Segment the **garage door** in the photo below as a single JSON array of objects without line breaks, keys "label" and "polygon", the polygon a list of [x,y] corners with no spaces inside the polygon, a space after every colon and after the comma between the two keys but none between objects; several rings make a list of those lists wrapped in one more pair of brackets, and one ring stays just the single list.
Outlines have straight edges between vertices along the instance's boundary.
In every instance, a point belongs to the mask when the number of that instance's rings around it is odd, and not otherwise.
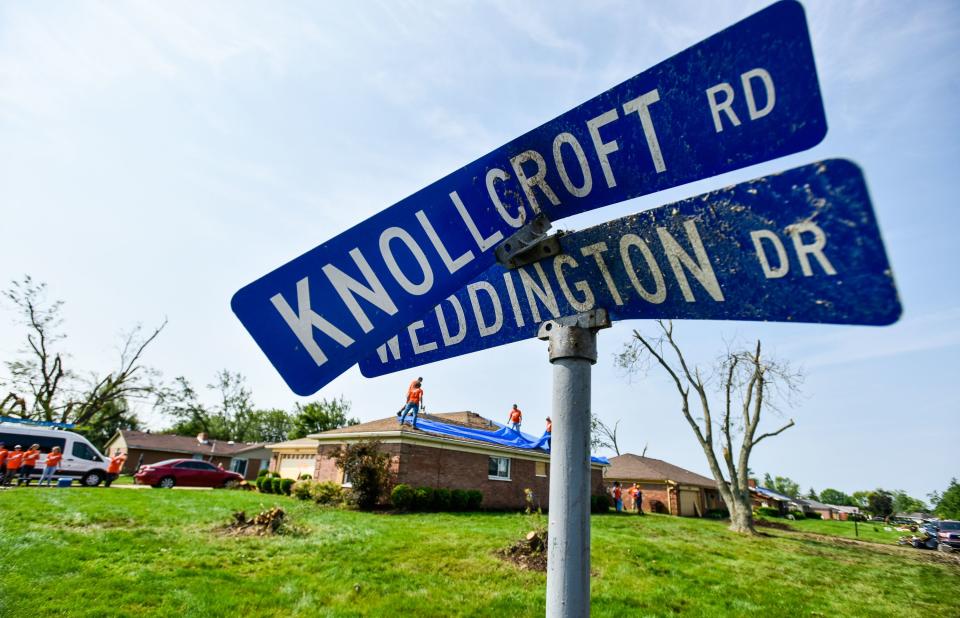
[{"label": "garage door", "polygon": [[680,498],[681,516],[699,516],[699,492],[691,490],[680,490]]},{"label": "garage door", "polygon": [[313,474],[313,458],[308,455],[287,455],[282,458],[280,464],[279,473],[282,478],[296,479],[302,474]]}]

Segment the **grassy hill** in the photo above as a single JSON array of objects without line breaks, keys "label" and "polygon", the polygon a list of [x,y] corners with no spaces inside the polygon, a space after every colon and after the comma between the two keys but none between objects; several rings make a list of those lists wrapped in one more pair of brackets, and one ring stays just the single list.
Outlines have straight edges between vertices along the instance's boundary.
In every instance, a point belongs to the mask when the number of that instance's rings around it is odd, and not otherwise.
[{"label": "grassy hill", "polygon": [[[0,616],[29,614],[52,616],[222,616],[429,615],[543,616],[546,577],[500,560],[495,553],[532,528],[528,517],[517,514],[371,514],[324,508],[283,497],[241,492],[22,488],[0,492]],[[853,527],[841,522],[797,522],[813,528],[812,533],[765,529],[767,536],[749,539],[731,533],[719,522],[658,516],[608,515],[592,518],[592,603],[594,616],[723,615],[785,615],[960,616],[960,564],[954,556],[893,546],[896,535],[869,526],[870,538],[886,544],[849,540]],[[280,505],[300,533],[275,537],[225,537],[221,528],[237,509],[251,514]]]}]

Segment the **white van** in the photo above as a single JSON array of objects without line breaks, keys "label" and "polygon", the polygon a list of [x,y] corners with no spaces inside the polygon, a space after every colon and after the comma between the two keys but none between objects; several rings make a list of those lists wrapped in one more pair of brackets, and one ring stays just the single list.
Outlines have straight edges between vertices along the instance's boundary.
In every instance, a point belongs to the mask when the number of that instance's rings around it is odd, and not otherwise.
[{"label": "white van", "polygon": [[8,451],[19,444],[25,452],[32,444],[38,444],[42,455],[37,464],[31,478],[39,478],[42,473],[46,457],[53,447],[60,446],[63,456],[54,478],[69,478],[78,479],[83,486],[93,487],[98,485],[106,478],[107,458],[103,455],[83,436],[69,431],[31,426],[25,424],[0,422],[0,440]]}]

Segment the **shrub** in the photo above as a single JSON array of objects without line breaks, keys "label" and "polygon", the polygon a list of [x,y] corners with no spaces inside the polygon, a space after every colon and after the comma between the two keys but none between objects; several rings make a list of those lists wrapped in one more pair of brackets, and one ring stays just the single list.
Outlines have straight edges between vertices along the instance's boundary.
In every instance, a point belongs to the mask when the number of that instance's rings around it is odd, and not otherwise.
[{"label": "shrub", "polygon": [[800,520],[805,518],[805,516],[803,512],[798,510],[792,510],[788,513],[794,518],[792,519]]},{"label": "shrub", "polygon": [[450,489],[440,488],[434,491],[433,502],[433,507],[435,510],[445,512],[451,510],[452,498]]},{"label": "shrub", "polygon": [[343,502],[343,489],[339,484],[329,481],[313,483],[312,488],[312,498],[317,504],[328,505],[339,504]]},{"label": "shrub", "polygon": [[395,486],[391,493],[391,501],[395,508],[402,510],[413,510],[415,499],[415,490],[407,484],[402,483]]},{"label": "shrub", "polygon": [[270,493],[276,494],[278,495],[282,493],[281,484],[281,479],[278,477],[274,477],[270,479],[271,487]]},{"label": "shrub", "polygon": [[279,483],[280,493],[289,496],[291,493],[291,488],[295,481],[291,479],[280,479],[280,485]]},{"label": "shrub", "polygon": [[432,509],[434,505],[434,492],[433,488],[427,487],[420,487],[415,490],[414,506],[416,510],[426,511]]},{"label": "shrub", "polygon": [[478,490],[467,490],[467,509],[472,511],[479,510],[483,499],[482,493]]},{"label": "shrub", "polygon": [[822,514],[818,512],[811,512],[805,514],[805,517],[811,519],[822,519]]},{"label": "shrub", "polygon": [[350,493],[351,499],[360,509],[372,509],[379,501],[384,492],[389,477],[388,470],[388,457],[380,450],[381,442],[374,440],[367,440],[346,445],[335,458],[337,465],[344,471],[345,477],[350,479],[352,487]]},{"label": "shrub", "polygon": [[309,500],[312,496],[312,481],[308,480],[301,480],[294,483],[291,490],[291,494],[298,499],[303,500]]},{"label": "shrub", "polygon": [[267,468],[263,468],[258,472],[257,477],[258,479],[267,475],[271,473],[269,471]]},{"label": "shrub", "polygon": [[312,480],[312,475],[310,474],[305,473],[299,475],[298,480]]},{"label": "shrub", "polygon": [[611,499],[609,495],[605,494],[601,494],[597,495],[591,496],[591,513],[607,513],[611,506]]},{"label": "shrub", "polygon": [[272,493],[272,481],[271,477],[267,476],[263,476],[258,478],[256,483],[258,490],[262,493]]},{"label": "shrub", "polygon": [[761,517],[780,517],[780,513],[778,509],[769,507],[758,507],[756,510],[756,514]]},{"label": "shrub", "polygon": [[468,492],[460,489],[454,489],[451,493],[451,508],[455,511],[464,511],[468,509]]}]

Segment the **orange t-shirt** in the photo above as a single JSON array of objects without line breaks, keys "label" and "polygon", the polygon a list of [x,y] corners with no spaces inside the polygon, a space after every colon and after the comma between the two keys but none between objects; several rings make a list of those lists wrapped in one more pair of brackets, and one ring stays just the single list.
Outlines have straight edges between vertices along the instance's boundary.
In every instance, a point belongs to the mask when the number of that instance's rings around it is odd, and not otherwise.
[{"label": "orange t-shirt", "polygon": [[515,423],[520,423],[522,419],[522,413],[518,408],[513,408],[510,412],[510,422]]},{"label": "orange t-shirt", "polygon": [[7,469],[15,469],[19,468],[24,454],[22,451],[10,451],[8,455],[7,461],[6,465]]},{"label": "orange t-shirt", "polygon": [[4,448],[0,448],[0,467],[4,467],[6,459],[8,454],[8,451]]},{"label": "orange t-shirt", "polygon": [[622,491],[620,487],[615,487],[613,490],[613,494],[614,498],[618,500],[622,499]]},{"label": "orange t-shirt", "polygon": [[413,403],[420,404],[422,400],[423,394],[423,389],[413,386],[408,391],[407,403]]},{"label": "orange t-shirt", "polygon": [[23,453],[23,460],[21,465],[26,466],[35,466],[38,459],[40,455],[40,450],[30,449]]},{"label": "orange t-shirt", "polygon": [[547,421],[546,428],[546,433],[552,433],[552,421]]},{"label": "orange t-shirt", "polygon": [[47,455],[45,462],[45,467],[53,467],[57,466],[62,459],[63,455],[62,453],[54,453],[52,452]]},{"label": "orange t-shirt", "polygon": [[122,466],[126,459],[126,456],[121,454],[122,455],[111,457],[107,470],[107,473],[112,474],[117,474],[121,471]]}]

